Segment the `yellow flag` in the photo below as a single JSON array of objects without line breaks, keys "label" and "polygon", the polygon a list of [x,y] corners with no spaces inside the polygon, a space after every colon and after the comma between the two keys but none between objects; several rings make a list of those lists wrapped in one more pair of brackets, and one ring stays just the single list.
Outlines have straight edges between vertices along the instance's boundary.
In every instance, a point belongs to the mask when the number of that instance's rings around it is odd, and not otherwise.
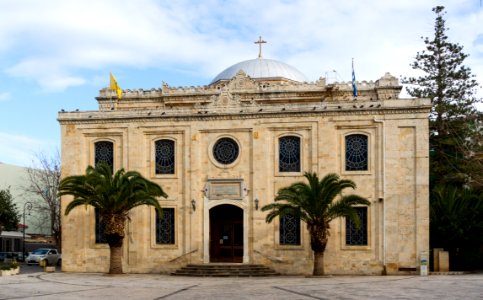
[{"label": "yellow flag", "polygon": [[115,78],[111,72],[110,75],[110,89],[116,92],[118,99],[122,99],[122,91],[117,82]]}]

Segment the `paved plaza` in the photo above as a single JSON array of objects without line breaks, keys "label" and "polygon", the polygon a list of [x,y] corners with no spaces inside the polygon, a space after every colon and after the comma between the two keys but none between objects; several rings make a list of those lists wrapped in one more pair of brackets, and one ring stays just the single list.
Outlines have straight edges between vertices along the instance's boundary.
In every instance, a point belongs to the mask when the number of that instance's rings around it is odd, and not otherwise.
[{"label": "paved plaza", "polygon": [[118,299],[170,299],[275,299],[279,300],[312,299],[483,299],[483,274],[430,276],[426,277],[416,276],[339,276],[317,277],[291,277],[287,276],[256,278],[195,278],[148,274],[132,274],[113,276],[102,274],[70,273],[45,273],[40,272],[0,278],[0,299]]}]

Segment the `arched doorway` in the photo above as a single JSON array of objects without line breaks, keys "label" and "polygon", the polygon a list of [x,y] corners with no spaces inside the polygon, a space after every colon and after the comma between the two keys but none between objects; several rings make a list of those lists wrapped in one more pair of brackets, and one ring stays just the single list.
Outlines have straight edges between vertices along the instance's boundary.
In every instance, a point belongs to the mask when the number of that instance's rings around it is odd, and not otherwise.
[{"label": "arched doorway", "polygon": [[242,262],[244,253],[243,246],[244,237],[243,236],[243,210],[233,205],[223,204],[210,209],[210,262]]}]

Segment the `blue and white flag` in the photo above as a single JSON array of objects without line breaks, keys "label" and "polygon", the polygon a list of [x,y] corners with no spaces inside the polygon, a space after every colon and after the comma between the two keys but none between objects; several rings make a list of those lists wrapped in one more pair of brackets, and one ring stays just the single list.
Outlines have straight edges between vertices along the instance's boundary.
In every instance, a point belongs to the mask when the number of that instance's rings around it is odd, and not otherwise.
[{"label": "blue and white flag", "polygon": [[357,92],[356,81],[354,69],[354,61],[352,58],[352,80],[353,96],[356,97],[357,97]]}]

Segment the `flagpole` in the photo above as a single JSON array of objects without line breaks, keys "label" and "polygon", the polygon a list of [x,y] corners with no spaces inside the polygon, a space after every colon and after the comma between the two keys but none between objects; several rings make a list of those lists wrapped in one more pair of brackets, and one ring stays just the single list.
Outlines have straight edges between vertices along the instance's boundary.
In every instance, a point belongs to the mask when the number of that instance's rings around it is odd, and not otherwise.
[{"label": "flagpole", "polygon": [[110,77],[109,88],[110,92],[109,94],[110,96],[111,110],[114,110],[114,106],[113,95],[112,96],[113,92],[112,85],[111,83],[112,79],[112,74],[110,71]]},{"label": "flagpole", "polygon": [[352,58],[352,82],[353,96],[356,97],[357,97],[357,92],[356,81],[354,67],[354,58]]}]

